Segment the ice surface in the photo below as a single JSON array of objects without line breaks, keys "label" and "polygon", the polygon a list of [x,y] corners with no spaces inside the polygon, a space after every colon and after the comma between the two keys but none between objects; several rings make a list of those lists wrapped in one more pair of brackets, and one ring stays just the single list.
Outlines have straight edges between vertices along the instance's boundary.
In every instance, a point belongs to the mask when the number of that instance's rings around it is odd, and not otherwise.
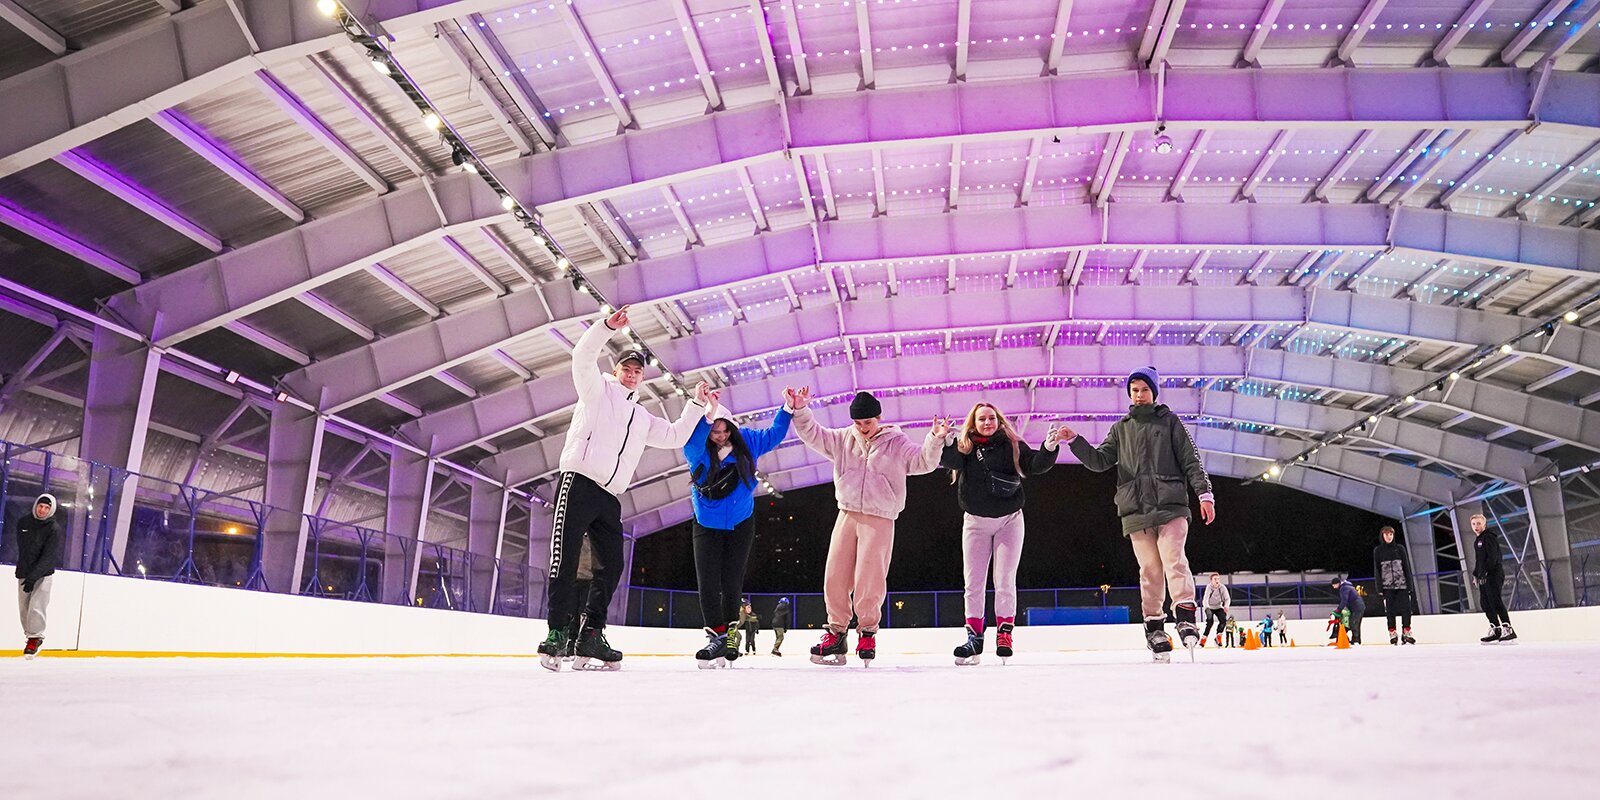
[{"label": "ice surface", "polygon": [[1600,772],[1594,744],[1600,701],[1600,644],[1390,647],[1201,651],[1196,665],[1180,649],[1171,665],[1153,665],[1146,652],[1021,653],[1004,667],[988,653],[979,667],[955,667],[948,656],[886,656],[870,669],[815,667],[803,656],[813,637],[795,631],[790,656],[748,656],[730,670],[700,671],[691,656],[632,658],[618,673],[547,673],[533,659],[8,659],[0,662],[0,797],[408,798],[951,797],[1331,797],[1373,788],[1395,797],[1593,798]]}]

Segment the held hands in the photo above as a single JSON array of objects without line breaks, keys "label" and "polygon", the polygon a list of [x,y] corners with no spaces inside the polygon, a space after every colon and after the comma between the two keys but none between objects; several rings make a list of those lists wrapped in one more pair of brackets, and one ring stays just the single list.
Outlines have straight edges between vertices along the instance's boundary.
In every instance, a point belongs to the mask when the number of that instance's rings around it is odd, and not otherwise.
[{"label": "held hands", "polygon": [[1045,437],[1043,443],[1043,448],[1052,450],[1057,448],[1061,440],[1062,436],[1061,432],[1063,429],[1052,424]]},{"label": "held hands", "polygon": [[1200,506],[1202,519],[1206,525],[1212,524],[1216,517],[1215,505],[1214,501],[1201,501]]},{"label": "held hands", "polygon": [[812,391],[810,387],[803,387],[798,390],[789,387],[785,387],[784,394],[786,401],[786,406],[792,411],[796,411],[807,406],[812,396]]},{"label": "held hands", "polygon": [[1063,424],[1058,427],[1052,429],[1057,442],[1070,442],[1079,435],[1067,425]]},{"label": "held hands", "polygon": [[702,381],[696,385],[694,392],[694,399],[701,404],[709,406],[712,398],[712,392],[709,386],[706,382]]},{"label": "held hands", "polygon": [[631,306],[623,305],[606,320],[606,325],[613,330],[620,330],[628,326],[629,320],[628,310]]},{"label": "held hands", "polygon": [[707,420],[711,420],[715,418],[718,407],[720,403],[721,389],[708,391],[708,400],[706,413],[705,415]]}]

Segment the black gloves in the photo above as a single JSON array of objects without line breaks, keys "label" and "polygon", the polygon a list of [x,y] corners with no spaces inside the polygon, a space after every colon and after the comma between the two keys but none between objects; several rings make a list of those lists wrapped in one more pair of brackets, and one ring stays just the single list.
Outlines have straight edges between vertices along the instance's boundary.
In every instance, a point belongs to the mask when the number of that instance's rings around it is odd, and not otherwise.
[{"label": "black gloves", "polygon": [[21,587],[24,593],[31,593],[35,590],[36,581],[33,579],[27,579],[22,582]]}]

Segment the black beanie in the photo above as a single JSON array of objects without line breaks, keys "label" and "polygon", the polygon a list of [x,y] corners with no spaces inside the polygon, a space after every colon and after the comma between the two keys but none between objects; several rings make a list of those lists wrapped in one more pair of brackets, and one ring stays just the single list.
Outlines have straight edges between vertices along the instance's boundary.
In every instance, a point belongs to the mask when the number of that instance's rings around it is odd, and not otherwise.
[{"label": "black beanie", "polygon": [[1151,390],[1153,399],[1158,399],[1159,395],[1159,389],[1160,375],[1153,366],[1149,366],[1133,371],[1127,380],[1131,383],[1134,379],[1140,379],[1146,382]]},{"label": "black beanie", "polygon": [[862,420],[881,416],[882,410],[880,402],[870,393],[862,391],[856,394],[850,405],[850,415],[852,420]]}]

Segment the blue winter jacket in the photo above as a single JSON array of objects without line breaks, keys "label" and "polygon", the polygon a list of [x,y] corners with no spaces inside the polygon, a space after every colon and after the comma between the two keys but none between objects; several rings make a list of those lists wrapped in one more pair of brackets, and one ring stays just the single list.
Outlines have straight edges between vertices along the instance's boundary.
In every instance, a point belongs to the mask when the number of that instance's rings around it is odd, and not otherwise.
[{"label": "blue winter jacket", "polygon": [[[753,478],[749,481],[742,482],[727,496],[719,500],[709,500],[696,491],[690,493],[696,521],[703,527],[718,530],[731,530],[753,515],[756,483]],[[749,449],[753,461],[777,447],[789,433],[792,416],[787,408],[781,408],[770,426],[764,429],[740,427],[740,433]],[[705,477],[712,472],[711,457],[706,444],[712,424],[702,418],[696,426],[683,450],[693,476],[697,470]],[[736,462],[732,453],[722,463],[729,464]]]}]

